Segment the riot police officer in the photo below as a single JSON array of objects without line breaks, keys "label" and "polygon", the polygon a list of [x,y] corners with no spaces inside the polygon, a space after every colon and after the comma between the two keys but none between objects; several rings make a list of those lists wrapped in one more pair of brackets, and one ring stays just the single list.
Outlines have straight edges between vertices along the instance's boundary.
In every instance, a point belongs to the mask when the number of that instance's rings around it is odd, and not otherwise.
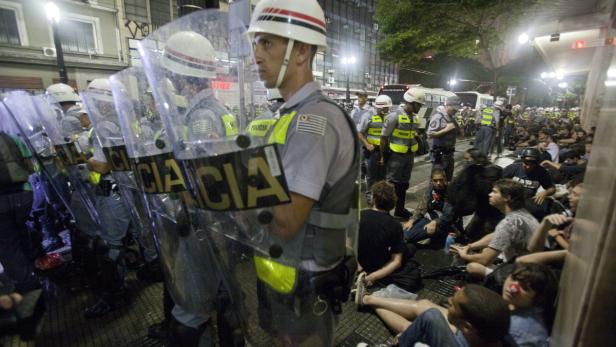
[{"label": "riot police officer", "polygon": [[364,155],[367,160],[367,169],[366,174],[367,180],[366,197],[369,205],[371,201],[371,188],[374,183],[385,178],[385,169],[380,160],[381,156],[380,145],[380,139],[382,131],[384,119],[393,105],[390,97],[386,95],[379,95],[375,101],[375,106],[377,110],[377,114],[363,118],[358,127],[358,133],[359,139],[364,147]]},{"label": "riot police officer", "polygon": [[454,154],[457,134],[459,127],[456,121],[453,117],[456,113],[457,109],[460,105],[460,99],[455,96],[447,98],[445,105],[444,111],[438,111],[431,116],[428,132],[428,137],[432,138],[432,160],[433,168],[438,165],[445,171],[448,182],[452,182],[454,166]]},{"label": "riot police officer", "polygon": [[494,107],[487,107],[481,111],[480,126],[475,139],[475,146],[485,155],[489,154],[495,138],[498,135],[499,129],[501,107],[503,107],[503,103],[500,99],[494,103]]},{"label": "riot police officer", "polygon": [[[261,258],[256,262],[262,301],[270,305],[268,314],[261,318],[271,320],[273,330],[285,344],[332,346],[335,321],[332,310],[340,310],[340,302],[348,291],[350,276],[355,271],[345,260],[345,229],[353,222],[352,207],[356,207],[356,181],[359,168],[359,149],[355,127],[343,110],[323,95],[312,74],[312,62],[316,53],[326,48],[326,29],[324,13],[316,0],[298,1],[262,0],[255,8],[248,31],[253,37],[256,61],[260,77],[267,88],[278,88],[285,101],[279,110],[280,117],[271,129],[268,141],[279,144],[282,161],[291,197],[291,203],[275,206],[269,231],[291,244],[301,243],[298,254],[286,254],[299,259],[297,266],[278,263],[275,259]],[[290,252],[285,245],[283,252]],[[315,309],[320,304],[324,309]]]},{"label": "riot police officer", "polygon": [[381,164],[386,163],[386,175],[387,179],[394,184],[397,200],[394,215],[403,219],[409,219],[413,214],[405,208],[406,191],[410,184],[411,172],[414,161],[414,153],[417,152],[419,146],[415,136],[418,123],[417,113],[425,103],[425,96],[424,92],[408,89],[403,96],[405,103],[403,107],[388,114],[385,119],[381,136],[380,144],[381,158]]}]

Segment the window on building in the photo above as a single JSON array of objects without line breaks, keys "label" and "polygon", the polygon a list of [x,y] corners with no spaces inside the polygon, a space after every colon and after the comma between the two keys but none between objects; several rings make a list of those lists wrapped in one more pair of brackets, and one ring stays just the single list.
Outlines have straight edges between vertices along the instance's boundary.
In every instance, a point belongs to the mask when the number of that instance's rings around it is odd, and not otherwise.
[{"label": "window on building", "polygon": [[148,12],[148,0],[125,0],[124,3],[125,15],[127,19],[142,23],[150,23]]},{"label": "window on building", "polygon": [[15,45],[28,45],[28,43],[23,16],[22,5],[19,3],[11,2],[0,0],[0,43]]},{"label": "window on building", "polygon": [[150,8],[151,22],[156,26],[160,26],[170,21],[171,21],[171,11],[177,7],[175,1],[170,5],[170,0],[150,0]]},{"label": "window on building", "polygon": [[133,66],[140,66],[142,65],[141,58],[138,48],[138,42],[141,40],[131,39],[129,37],[128,42],[129,51],[130,65]]},{"label": "window on building", "polygon": [[96,25],[94,21],[82,20],[63,18],[62,22],[57,26],[63,51],[91,54],[96,53],[101,53],[97,46],[96,29]]},{"label": "window on building", "polygon": [[17,45],[21,44],[15,11],[11,9],[0,8],[0,42],[10,44]]}]

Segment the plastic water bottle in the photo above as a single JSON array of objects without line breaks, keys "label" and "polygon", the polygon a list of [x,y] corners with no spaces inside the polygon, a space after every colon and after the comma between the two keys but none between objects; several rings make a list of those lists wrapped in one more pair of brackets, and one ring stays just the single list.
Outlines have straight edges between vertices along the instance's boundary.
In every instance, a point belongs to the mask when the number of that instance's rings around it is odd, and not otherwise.
[{"label": "plastic water bottle", "polygon": [[447,253],[449,253],[449,249],[451,245],[455,243],[456,235],[456,234],[452,232],[453,233],[449,233],[446,239],[444,250]]}]

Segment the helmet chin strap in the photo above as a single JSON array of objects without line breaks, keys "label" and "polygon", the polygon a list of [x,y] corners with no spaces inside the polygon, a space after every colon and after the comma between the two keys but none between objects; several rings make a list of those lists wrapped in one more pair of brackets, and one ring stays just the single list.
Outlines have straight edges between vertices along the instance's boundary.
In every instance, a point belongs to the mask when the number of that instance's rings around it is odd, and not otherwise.
[{"label": "helmet chin strap", "polygon": [[292,49],[294,45],[294,40],[290,38],[287,44],[286,50],[283,62],[280,69],[275,87],[276,88],[280,88],[286,74],[287,68],[289,61]]}]

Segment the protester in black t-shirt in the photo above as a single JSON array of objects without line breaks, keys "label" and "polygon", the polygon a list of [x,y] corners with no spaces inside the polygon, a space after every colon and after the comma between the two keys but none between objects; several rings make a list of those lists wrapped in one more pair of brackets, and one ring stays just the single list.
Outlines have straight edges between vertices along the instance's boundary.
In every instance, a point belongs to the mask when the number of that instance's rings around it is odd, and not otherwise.
[{"label": "protester in black t-shirt", "polygon": [[[551,176],[547,169],[540,166],[541,154],[537,148],[525,148],[521,154],[522,162],[515,162],[506,167],[503,172],[503,178],[510,178],[514,181],[523,185],[525,189],[527,199],[531,200],[526,207],[539,221],[547,214],[549,205],[546,201],[547,197],[555,194],[555,187]],[[538,192],[540,185],[545,190]]]},{"label": "protester in black t-shirt", "polygon": [[386,286],[390,284],[394,284],[403,289],[410,291],[415,291],[420,283],[417,268],[410,259],[411,255],[403,239],[402,225],[389,214],[391,209],[395,207],[396,199],[394,187],[385,181],[381,181],[374,184],[372,188],[372,208],[362,211],[360,219],[358,254],[358,260],[360,267],[360,280],[363,276],[363,284],[368,287],[375,286]]}]

